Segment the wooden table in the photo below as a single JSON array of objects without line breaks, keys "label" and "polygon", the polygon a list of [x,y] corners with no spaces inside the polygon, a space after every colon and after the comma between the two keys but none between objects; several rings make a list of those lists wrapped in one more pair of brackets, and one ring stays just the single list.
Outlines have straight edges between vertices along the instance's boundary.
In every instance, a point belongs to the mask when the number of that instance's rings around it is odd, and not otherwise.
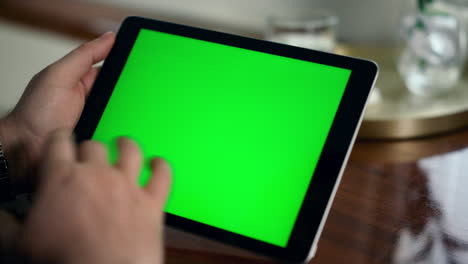
[{"label": "wooden table", "polygon": [[[460,131],[435,137],[406,141],[358,141],[355,146],[318,246],[317,256],[309,263],[351,263],[356,264],[379,263],[468,263],[468,204],[468,163],[468,128]],[[20,0],[0,0],[0,17],[30,25],[60,32],[86,39],[92,37],[115,26],[127,15],[142,13],[129,10],[123,10],[90,3],[59,0],[27,1]],[[196,250],[171,248],[166,249],[167,263],[224,263],[275,263],[272,261],[245,257],[231,256],[230,250],[220,253],[209,253]],[[244,34],[255,36],[252,32]]]},{"label": "wooden table", "polygon": [[[407,141],[358,141],[355,146],[319,243],[317,255],[310,263],[350,263],[357,264],[380,263],[468,263],[468,129],[436,137]],[[229,256],[229,251],[224,254],[204,253],[197,251],[174,249],[167,249],[167,263],[276,263],[271,261]]]}]

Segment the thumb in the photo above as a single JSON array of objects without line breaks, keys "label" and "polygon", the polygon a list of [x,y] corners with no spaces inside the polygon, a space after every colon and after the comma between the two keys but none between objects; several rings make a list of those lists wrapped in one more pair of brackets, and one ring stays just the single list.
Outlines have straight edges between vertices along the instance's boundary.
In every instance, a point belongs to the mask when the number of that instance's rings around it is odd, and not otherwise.
[{"label": "thumb", "polygon": [[79,81],[85,74],[89,72],[94,64],[99,62],[106,58],[110,51],[115,41],[115,34],[112,32],[107,32],[98,38],[89,42],[83,44],[53,64],[51,66],[51,70],[58,76],[67,76],[67,81],[70,81],[72,85]]}]

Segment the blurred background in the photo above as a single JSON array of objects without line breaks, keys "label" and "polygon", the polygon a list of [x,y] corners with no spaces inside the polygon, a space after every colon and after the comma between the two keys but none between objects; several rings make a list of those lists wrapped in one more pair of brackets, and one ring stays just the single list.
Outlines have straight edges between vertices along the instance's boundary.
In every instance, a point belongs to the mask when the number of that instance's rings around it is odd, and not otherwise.
[{"label": "blurred background", "polygon": [[268,16],[278,15],[290,17],[300,17],[305,16],[317,9],[327,9],[335,11],[345,26],[339,29],[339,38],[346,41],[357,42],[387,43],[395,40],[402,7],[407,0],[394,0],[390,1],[380,0],[353,0],[349,1],[337,0],[294,0],[290,1],[276,0],[259,0],[255,1],[243,0],[236,1],[222,0],[200,0],[196,1],[190,0],[171,1],[167,0],[136,0],[132,1],[124,0],[97,0],[97,2],[127,7],[144,9],[155,14],[162,14],[180,19],[184,18],[188,21],[198,21],[218,29],[224,30],[228,29],[238,33],[248,32],[254,34],[263,34]]},{"label": "blurred background", "polygon": [[[466,170],[468,131],[461,129],[468,126],[468,81],[466,67],[468,0],[236,0],[22,0],[0,0],[0,117],[13,107],[33,75],[80,44],[110,30],[117,31],[122,20],[127,16],[136,15],[227,32],[374,60],[380,65],[380,74],[366,111],[359,135],[361,140],[356,144],[327,224],[318,254],[319,263],[468,263],[468,233],[465,201],[467,181]],[[176,235],[169,235],[173,245],[199,249],[214,248],[197,238],[178,239]],[[201,255],[196,252],[192,257],[196,259]],[[173,263],[189,263],[187,260]]]},{"label": "blurred background", "polygon": [[[456,114],[456,120],[446,128],[452,129],[467,125],[458,114],[462,113],[468,117],[468,89],[462,89],[466,84],[463,72],[466,55],[466,26],[468,19],[468,0],[275,0],[239,1],[217,0],[63,0],[0,0],[0,78],[3,82],[0,97],[0,115],[13,107],[30,78],[41,69],[84,41],[91,39],[109,30],[117,31],[122,20],[128,15],[137,15],[237,34],[347,55],[371,59],[379,63],[381,70],[377,86],[371,96],[361,136],[372,138],[405,138],[441,132],[439,123],[427,123],[424,119],[443,118]],[[402,119],[423,123],[409,126],[400,124]]]}]

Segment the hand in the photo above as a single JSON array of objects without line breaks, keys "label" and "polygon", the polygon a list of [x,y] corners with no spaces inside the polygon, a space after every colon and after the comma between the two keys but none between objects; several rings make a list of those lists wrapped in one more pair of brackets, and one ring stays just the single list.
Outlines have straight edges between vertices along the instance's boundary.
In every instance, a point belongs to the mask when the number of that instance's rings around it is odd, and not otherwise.
[{"label": "hand", "polygon": [[23,247],[35,260],[61,263],[86,264],[101,263],[146,263],[157,264],[162,263],[163,255],[162,239],[163,209],[170,185],[170,168],[164,160],[158,158],[151,161],[152,177],[148,185],[143,190],[136,183],[142,164],[142,157],[138,148],[132,141],[122,138],[118,140],[119,158],[115,166],[109,164],[106,150],[101,144],[91,141],[84,142],[77,148],[72,142],[67,132],[59,132],[52,137],[46,146],[44,163],[40,170],[41,180],[37,199],[26,222],[23,236]]},{"label": "hand", "polygon": [[108,54],[115,40],[114,33],[109,32],[97,39],[82,45],[58,61],[49,66],[35,76],[30,82],[20,100],[11,113],[0,121],[0,139],[3,144],[5,153],[10,163],[11,173],[15,181],[28,173],[22,170],[30,169],[34,171],[44,143],[49,134],[58,129],[73,130],[82,112],[86,98],[98,73],[98,69],[92,65],[104,59]]}]

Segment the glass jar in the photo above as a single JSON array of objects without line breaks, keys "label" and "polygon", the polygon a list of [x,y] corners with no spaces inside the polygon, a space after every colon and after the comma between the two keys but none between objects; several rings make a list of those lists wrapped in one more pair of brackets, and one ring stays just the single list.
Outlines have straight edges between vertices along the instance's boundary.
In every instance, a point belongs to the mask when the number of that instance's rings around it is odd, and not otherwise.
[{"label": "glass jar", "polygon": [[447,3],[441,1],[432,3],[424,8],[419,7],[414,13],[404,16],[402,20],[401,29],[402,36],[405,41],[405,45],[398,61],[398,69],[409,91],[418,96],[434,96],[444,94],[450,92],[455,85],[459,82],[462,72],[466,57],[467,42],[466,44],[467,35],[465,21],[459,14],[445,7]]}]

